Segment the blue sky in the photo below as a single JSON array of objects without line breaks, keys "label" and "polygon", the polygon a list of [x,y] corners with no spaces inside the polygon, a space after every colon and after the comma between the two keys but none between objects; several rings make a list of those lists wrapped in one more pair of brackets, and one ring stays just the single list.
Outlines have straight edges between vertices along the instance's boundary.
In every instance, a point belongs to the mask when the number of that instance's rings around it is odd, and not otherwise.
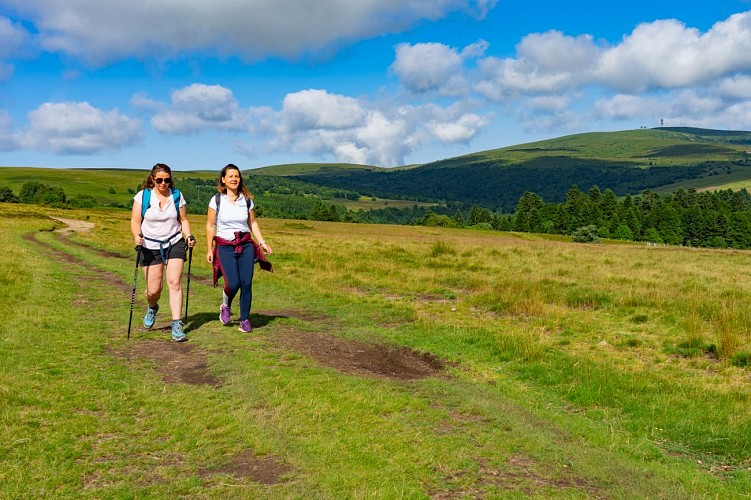
[{"label": "blue sky", "polygon": [[390,166],[427,162],[468,153],[581,132],[619,130],[665,125],[751,130],[751,0],[701,2],[662,0],[621,2],[544,0],[526,3],[490,0],[205,0],[113,2],[98,0],[0,0],[0,166],[147,168],[160,161],[178,170],[217,170],[230,161],[246,169],[282,163],[343,162]]}]

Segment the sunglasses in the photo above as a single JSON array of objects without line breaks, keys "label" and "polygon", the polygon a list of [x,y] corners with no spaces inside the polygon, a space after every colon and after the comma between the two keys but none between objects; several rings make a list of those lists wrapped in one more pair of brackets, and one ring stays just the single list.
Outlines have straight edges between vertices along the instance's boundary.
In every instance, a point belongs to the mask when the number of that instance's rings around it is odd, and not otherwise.
[{"label": "sunglasses", "polygon": [[156,184],[162,184],[163,182],[170,183],[171,183],[171,177],[166,177],[168,178],[155,178],[154,180]]}]

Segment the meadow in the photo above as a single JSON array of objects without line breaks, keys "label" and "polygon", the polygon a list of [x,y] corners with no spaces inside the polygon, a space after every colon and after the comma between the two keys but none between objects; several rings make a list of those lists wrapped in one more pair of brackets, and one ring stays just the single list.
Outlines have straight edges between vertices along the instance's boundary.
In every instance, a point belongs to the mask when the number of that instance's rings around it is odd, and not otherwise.
[{"label": "meadow", "polygon": [[143,331],[143,276],[138,276],[133,329],[126,339],[135,259],[127,212],[112,210],[58,210],[39,206],[0,204],[0,235],[6,244],[0,275],[0,497],[153,498],[596,498],[738,498],[751,496],[751,252],[627,244],[577,244],[563,238],[489,231],[260,219],[264,235],[273,248],[274,274],[256,271],[252,315],[255,332],[245,335],[217,321],[221,292],[213,287],[205,257],[204,216],[190,215],[198,245],[192,259],[187,344],[170,343],[167,315],[160,312],[155,330]]}]

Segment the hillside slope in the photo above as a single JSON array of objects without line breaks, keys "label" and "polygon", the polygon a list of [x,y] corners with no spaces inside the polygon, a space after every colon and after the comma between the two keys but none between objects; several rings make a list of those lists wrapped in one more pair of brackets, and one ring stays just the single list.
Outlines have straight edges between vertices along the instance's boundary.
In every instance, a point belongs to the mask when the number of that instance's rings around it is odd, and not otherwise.
[{"label": "hillside slope", "polygon": [[[481,152],[443,160],[408,169],[394,170],[366,168],[344,170],[331,167],[297,175],[298,179],[325,186],[356,191],[366,195],[405,199],[454,201],[474,203],[494,209],[511,210],[525,191],[535,192],[547,201],[561,201],[567,190],[574,184],[585,191],[594,186],[604,189],[612,189],[617,195],[634,194],[647,189],[656,190],[683,182],[692,181],[701,185],[718,185],[717,175],[732,175],[734,181],[751,178],[751,156],[747,151],[751,138],[751,132],[680,128],[659,128],[612,132],[602,132],[579,134]],[[275,170],[269,169],[264,173],[271,174]]]}]

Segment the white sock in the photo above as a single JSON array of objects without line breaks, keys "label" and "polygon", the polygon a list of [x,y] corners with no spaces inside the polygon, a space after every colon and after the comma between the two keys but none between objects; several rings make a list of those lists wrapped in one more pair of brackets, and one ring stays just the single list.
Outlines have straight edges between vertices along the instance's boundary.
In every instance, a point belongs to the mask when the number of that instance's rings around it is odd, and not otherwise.
[{"label": "white sock", "polygon": [[229,298],[223,290],[222,301],[223,299],[223,305],[227,307],[229,307]]}]

